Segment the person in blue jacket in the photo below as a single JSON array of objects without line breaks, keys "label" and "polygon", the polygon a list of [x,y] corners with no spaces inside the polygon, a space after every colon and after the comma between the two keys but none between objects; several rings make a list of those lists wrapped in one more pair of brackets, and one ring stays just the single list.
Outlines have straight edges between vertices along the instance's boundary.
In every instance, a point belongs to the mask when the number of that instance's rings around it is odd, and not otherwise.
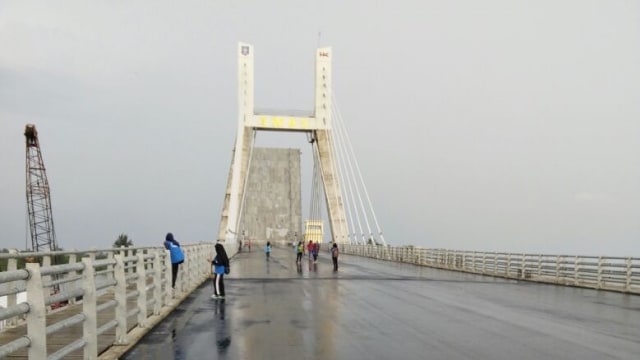
[{"label": "person in blue jacket", "polygon": [[224,279],[224,275],[229,273],[230,269],[229,263],[229,259],[223,245],[221,243],[217,243],[215,246],[216,255],[211,262],[213,267],[214,277],[213,281],[214,289],[214,293],[210,298],[217,299],[225,299]]},{"label": "person in blue jacket", "polygon": [[175,285],[177,277],[179,266],[181,264],[184,262],[184,254],[182,250],[178,241],[174,239],[173,233],[167,233],[164,244],[165,248],[170,251],[170,255],[172,266],[172,288],[175,289]]},{"label": "person in blue jacket", "polygon": [[272,247],[270,242],[268,241],[266,245],[265,246],[265,251],[267,260],[269,260],[270,254],[272,250]]}]

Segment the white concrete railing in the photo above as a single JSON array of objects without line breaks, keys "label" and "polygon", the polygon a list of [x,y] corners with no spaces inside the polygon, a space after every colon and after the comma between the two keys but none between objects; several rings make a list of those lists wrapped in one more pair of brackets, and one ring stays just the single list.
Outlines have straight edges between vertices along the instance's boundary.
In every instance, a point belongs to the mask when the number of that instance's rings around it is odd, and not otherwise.
[{"label": "white concrete railing", "polygon": [[339,244],[341,253],[444,269],[522,280],[615,291],[630,293],[640,293],[640,258],[626,257],[610,257],[555,255],[460,251],[440,249],[430,249],[407,246],[403,247]]},{"label": "white concrete railing", "polygon": [[[154,316],[159,314],[163,308],[172,305],[174,294],[171,284],[171,265],[169,253],[162,246],[141,248],[127,248],[73,252],[27,253],[12,252],[0,254],[0,258],[8,258],[8,270],[0,273],[0,296],[7,296],[7,307],[0,310],[0,321],[6,321],[7,328],[26,323],[27,335],[0,346],[0,359],[21,349],[27,348],[29,359],[61,359],[73,351],[83,349],[83,359],[96,359],[98,355],[98,335],[115,328],[114,344],[124,345],[128,343],[127,317],[137,315],[137,327],[146,327],[150,310]],[[210,264],[206,260],[213,252],[213,243],[182,246],[186,260],[181,266],[176,283],[176,293],[188,293],[200,285],[210,274]],[[47,337],[55,336],[56,332],[81,323],[83,327],[82,337],[75,340],[53,354],[47,353]],[[46,324],[46,314],[77,301],[82,303],[82,312],[51,324]],[[114,308],[113,315],[104,325],[98,327],[98,314],[107,314]],[[18,258],[27,258],[41,262],[27,263],[24,269],[17,269]],[[97,305],[98,296],[110,292],[114,294],[113,299]],[[17,304],[16,294],[26,291],[28,301]],[[68,257],[68,263],[51,265],[53,255],[58,259]],[[136,307],[127,308],[127,300],[135,300]]]}]

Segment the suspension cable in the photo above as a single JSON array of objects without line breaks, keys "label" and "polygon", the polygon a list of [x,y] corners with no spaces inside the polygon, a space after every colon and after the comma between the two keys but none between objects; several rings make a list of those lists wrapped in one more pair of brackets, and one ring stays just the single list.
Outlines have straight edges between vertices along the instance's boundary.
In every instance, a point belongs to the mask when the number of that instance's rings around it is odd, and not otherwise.
[{"label": "suspension cable", "polygon": [[[367,239],[360,223],[360,212],[362,212],[368,233],[367,237],[371,239],[373,236],[369,222],[366,209],[363,203],[358,184],[354,172],[353,173],[352,157],[344,154],[344,157],[347,161],[344,170],[349,180],[349,190],[351,194],[353,205],[356,210],[356,215],[363,243],[367,244]],[[345,126],[344,125],[341,117],[338,112],[336,132],[338,139],[338,143],[342,149],[346,146],[346,142],[344,139],[346,131],[346,128],[340,126]],[[358,197],[360,207],[358,209],[358,203],[356,202],[355,195]],[[351,187],[352,182],[355,188],[355,192]],[[347,152],[344,149],[342,151]]]},{"label": "suspension cable", "polygon": [[[357,224],[363,243],[366,243],[360,217],[360,212],[358,211],[357,204],[354,194],[353,188],[355,185],[350,173],[346,170],[350,161],[347,153],[345,151],[340,127],[333,127],[336,131],[336,145],[338,154],[339,162],[341,166],[340,172],[341,178],[341,183],[345,184],[344,190],[347,191],[349,196],[346,196],[347,204],[349,211],[350,221],[353,225],[354,242],[359,243],[356,237],[356,224]],[[353,223],[353,213],[354,211],[357,223]]]},{"label": "suspension cable", "polygon": [[[386,245],[383,234],[380,228],[378,220],[370,197],[360,169],[359,164],[355,155],[351,141],[346,130],[346,126],[343,124],[345,128],[345,134],[347,145],[352,157],[353,157],[357,173],[361,184],[363,188],[368,205],[374,220],[375,225],[380,237],[380,239],[383,245]],[[332,93],[332,104],[335,108],[338,119],[341,119],[341,113],[338,104],[334,95]]]}]

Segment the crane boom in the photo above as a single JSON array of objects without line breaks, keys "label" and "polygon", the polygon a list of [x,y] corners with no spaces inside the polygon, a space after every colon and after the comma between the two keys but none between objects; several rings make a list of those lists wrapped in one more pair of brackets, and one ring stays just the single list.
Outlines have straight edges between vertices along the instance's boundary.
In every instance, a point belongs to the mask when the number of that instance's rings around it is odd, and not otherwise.
[{"label": "crane boom", "polygon": [[27,123],[24,134],[26,139],[26,194],[32,245],[32,251],[36,252],[57,250],[53,220],[49,185],[39,143],[38,134],[35,125]]}]

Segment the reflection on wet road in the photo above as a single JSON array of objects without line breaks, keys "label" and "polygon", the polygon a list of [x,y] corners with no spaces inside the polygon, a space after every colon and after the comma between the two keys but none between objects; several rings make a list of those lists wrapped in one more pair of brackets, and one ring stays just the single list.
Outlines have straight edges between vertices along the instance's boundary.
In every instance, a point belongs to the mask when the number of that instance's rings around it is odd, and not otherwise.
[{"label": "reflection on wet road", "polygon": [[260,251],[239,254],[232,261],[232,273],[225,278],[227,300],[211,300],[212,286],[210,281],[199,288],[166,319],[150,332],[123,359],[470,359],[640,359],[640,296],[500,279],[341,255],[340,271],[333,273],[330,256],[323,250],[316,264],[305,259],[300,266],[296,265],[294,251],[275,247],[269,262]]}]

